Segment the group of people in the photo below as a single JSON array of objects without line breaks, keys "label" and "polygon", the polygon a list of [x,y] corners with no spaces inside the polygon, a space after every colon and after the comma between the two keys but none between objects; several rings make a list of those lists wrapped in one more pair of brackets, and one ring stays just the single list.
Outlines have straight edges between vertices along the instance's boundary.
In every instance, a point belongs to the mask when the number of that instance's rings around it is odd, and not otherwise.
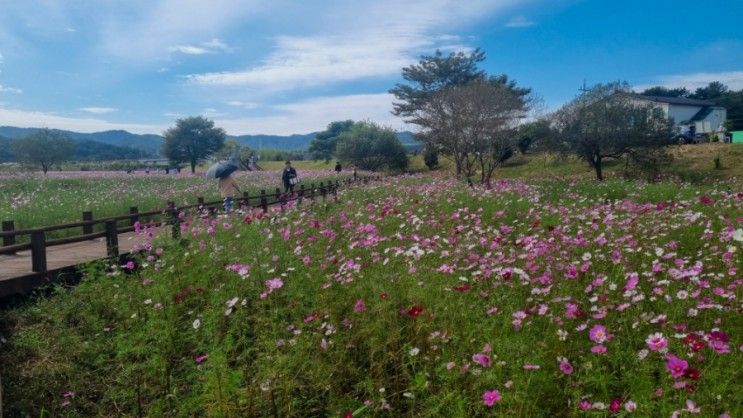
[{"label": "group of people", "polygon": [[[219,179],[218,188],[222,199],[225,212],[230,213],[233,207],[234,197],[236,193],[241,193],[241,189],[231,174],[227,176]],[[291,165],[291,161],[287,160],[284,168],[282,171],[282,180],[284,187],[284,193],[294,193],[294,186],[299,183],[299,178],[296,169]],[[334,170],[336,174],[340,174],[342,170],[341,162],[336,162]]]}]

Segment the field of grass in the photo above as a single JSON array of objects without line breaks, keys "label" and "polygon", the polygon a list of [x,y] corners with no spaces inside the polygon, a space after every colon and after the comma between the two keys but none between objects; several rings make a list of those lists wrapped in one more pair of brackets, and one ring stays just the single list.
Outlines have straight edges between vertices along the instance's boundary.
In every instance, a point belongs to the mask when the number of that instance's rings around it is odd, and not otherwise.
[{"label": "field of grass", "polygon": [[[743,144],[700,144],[694,145],[671,146],[669,150],[674,159],[669,166],[663,167],[661,171],[681,179],[701,183],[717,179],[738,178],[743,180]],[[566,156],[547,153],[531,153],[524,155],[518,153],[495,172],[495,178],[542,178],[547,177],[570,178],[595,178],[594,170],[586,163],[572,156]],[[625,176],[624,162],[608,160],[603,174],[608,178],[620,178]],[[411,170],[416,171],[427,171],[421,155],[411,159]],[[453,162],[440,156],[439,160],[443,170],[449,171],[453,170]],[[720,157],[721,169],[716,169],[714,159]]]},{"label": "field of grass", "polygon": [[473,190],[440,173],[389,178],[364,188],[341,191],[338,204],[294,207],[284,212],[249,213],[216,219],[187,215],[189,239],[156,241],[129,266],[91,265],[80,285],[0,312],[0,365],[6,416],[425,417],[513,416],[518,417],[592,416],[743,416],[743,335],[740,300],[743,281],[743,183],[735,179],[704,184],[608,180],[601,184],[585,179],[499,179],[492,190]]},{"label": "field of grass", "polygon": [[[95,218],[128,214],[129,206],[137,206],[141,212],[165,208],[167,201],[174,201],[178,205],[195,204],[198,197],[203,197],[208,201],[220,200],[215,180],[207,179],[202,174],[190,175],[184,171],[179,175],[172,175],[138,172],[132,175],[121,172],[90,171],[86,172],[64,172],[50,172],[48,176],[24,173],[0,175],[0,220],[13,220],[17,229],[80,221],[82,217],[82,211],[92,211]],[[273,194],[276,187],[282,187],[280,170],[267,170],[259,172],[242,172],[235,175],[243,191],[247,191],[253,196],[257,196],[262,188]],[[340,176],[324,171],[301,167],[297,169],[302,182],[307,185],[324,181],[333,181],[349,177],[349,173]],[[56,234],[72,233],[76,234],[80,231],[62,230]],[[258,201],[251,201],[254,206]]]}]

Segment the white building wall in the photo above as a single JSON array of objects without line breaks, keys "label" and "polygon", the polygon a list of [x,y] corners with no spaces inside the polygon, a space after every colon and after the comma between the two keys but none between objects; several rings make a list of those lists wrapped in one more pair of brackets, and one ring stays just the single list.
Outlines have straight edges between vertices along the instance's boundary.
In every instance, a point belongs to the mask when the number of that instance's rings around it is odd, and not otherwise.
[{"label": "white building wall", "polygon": [[668,116],[672,118],[675,124],[677,125],[690,119],[700,111],[703,108],[699,106],[677,105],[671,103],[668,110]]}]

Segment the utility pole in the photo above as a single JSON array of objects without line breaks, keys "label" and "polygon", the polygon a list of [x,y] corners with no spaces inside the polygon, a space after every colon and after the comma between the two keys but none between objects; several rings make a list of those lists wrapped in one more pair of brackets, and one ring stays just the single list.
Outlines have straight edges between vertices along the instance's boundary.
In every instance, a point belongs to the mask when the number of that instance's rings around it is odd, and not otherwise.
[{"label": "utility pole", "polygon": [[584,77],[582,87],[578,90],[582,93],[580,94],[584,94],[589,91],[586,84],[586,80]]}]

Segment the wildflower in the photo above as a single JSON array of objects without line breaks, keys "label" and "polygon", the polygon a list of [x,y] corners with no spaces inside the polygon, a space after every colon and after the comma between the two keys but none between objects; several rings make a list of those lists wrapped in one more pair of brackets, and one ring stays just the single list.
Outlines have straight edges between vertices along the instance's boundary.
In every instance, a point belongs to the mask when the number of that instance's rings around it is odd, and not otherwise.
[{"label": "wildflower", "polygon": [[203,363],[208,359],[208,355],[206,354],[199,354],[194,357],[194,361],[198,364],[202,364]]},{"label": "wildflower", "polygon": [[732,236],[732,239],[739,242],[743,242],[743,228],[738,228],[740,229],[735,230]]},{"label": "wildflower", "polygon": [[645,341],[649,348],[653,351],[657,351],[667,347],[668,341],[664,338],[662,333],[656,333],[649,335]]},{"label": "wildflower", "polygon": [[589,331],[589,336],[591,340],[598,343],[604,343],[607,339],[606,328],[602,325],[596,325]]},{"label": "wildflower", "polygon": [[586,399],[582,399],[579,403],[579,409],[584,410],[582,411],[590,410],[592,406],[590,402]]},{"label": "wildflower", "polygon": [[483,367],[487,367],[486,368],[491,366],[491,358],[487,355],[483,353],[477,353],[472,356],[472,360],[476,363]]},{"label": "wildflower", "polygon": [[573,367],[570,363],[566,358],[559,358],[559,369],[566,375],[571,375],[573,372]]},{"label": "wildflower", "polygon": [[673,378],[678,378],[682,376],[688,367],[688,363],[684,360],[675,356],[675,355],[669,353],[666,357],[666,368],[670,371]]},{"label": "wildflower", "polygon": [[267,287],[271,290],[277,289],[283,287],[284,283],[282,279],[278,278],[272,278],[274,279],[267,280],[265,283]]},{"label": "wildflower", "polygon": [[597,354],[604,354],[606,351],[606,347],[602,345],[596,345],[591,348],[591,352]]},{"label": "wildflower", "polygon": [[489,390],[484,392],[482,397],[484,405],[491,407],[497,402],[501,401],[501,396],[500,392],[496,389],[492,390]]},{"label": "wildflower", "polygon": [[192,325],[194,329],[199,329],[199,328],[201,324],[201,320],[197,318],[193,323]]},{"label": "wildflower", "polygon": [[423,309],[424,308],[418,305],[414,305],[414,306],[410,308],[407,312],[408,315],[412,317],[416,317],[420,315],[421,312],[422,314]]},{"label": "wildflower", "polygon": [[358,313],[362,313],[366,311],[367,309],[365,303],[363,299],[358,299],[355,304],[354,307],[354,311]]},{"label": "wildflower", "polygon": [[612,413],[617,413],[620,409],[622,405],[621,399],[620,399],[616,397],[611,400],[610,404],[609,409]]},{"label": "wildflower", "polygon": [[634,412],[637,408],[637,403],[631,400],[628,400],[625,404],[625,410],[630,413]]},{"label": "wildflower", "polygon": [[415,347],[414,347],[409,350],[410,357],[411,356],[417,356],[419,354],[420,350],[419,348]]}]

